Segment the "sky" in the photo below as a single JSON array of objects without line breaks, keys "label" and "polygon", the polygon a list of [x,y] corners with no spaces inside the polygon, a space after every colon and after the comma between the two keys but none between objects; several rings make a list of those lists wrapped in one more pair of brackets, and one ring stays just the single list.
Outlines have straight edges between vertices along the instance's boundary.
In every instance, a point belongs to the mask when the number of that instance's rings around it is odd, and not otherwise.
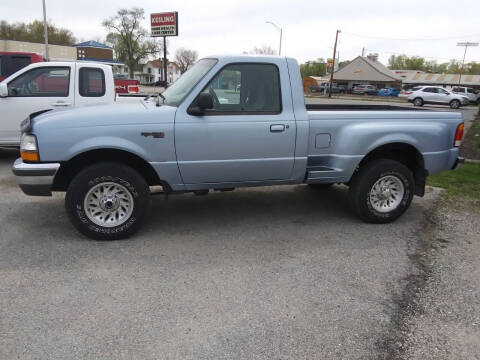
[{"label": "sky", "polygon": [[[66,0],[46,0],[47,19],[57,26],[70,29],[78,40],[104,39],[107,33],[101,24],[102,20],[115,14],[119,8],[142,7],[145,11],[144,27],[149,28],[149,13],[179,11],[179,37],[169,37],[169,58],[173,58],[176,49],[180,47],[197,50],[201,57],[213,54],[234,54],[252,50],[255,46],[268,45],[278,51],[279,32],[266,21],[274,22],[283,29],[282,55],[296,58],[299,62],[332,57],[336,30],[341,30],[338,48],[340,61],[352,59],[361,54],[364,47],[366,53],[379,53],[381,62],[386,63],[392,54],[416,55],[440,62],[463,58],[464,49],[455,45],[461,41],[480,42],[480,0],[464,0],[460,2],[449,0],[404,0],[399,2],[372,0],[342,0],[338,1],[312,0],[295,1],[279,0],[177,0],[173,1],[95,0],[70,1]],[[2,0],[0,18],[9,22],[28,22],[42,18],[42,0],[20,0],[10,1]],[[466,61],[480,61],[480,47],[468,48]]]}]

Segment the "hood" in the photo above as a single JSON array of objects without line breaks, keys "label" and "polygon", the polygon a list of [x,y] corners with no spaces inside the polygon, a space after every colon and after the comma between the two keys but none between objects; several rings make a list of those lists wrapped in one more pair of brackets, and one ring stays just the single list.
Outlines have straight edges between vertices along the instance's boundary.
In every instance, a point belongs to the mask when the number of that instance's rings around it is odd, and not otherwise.
[{"label": "hood", "polygon": [[139,100],[138,101],[118,102],[102,105],[87,106],[69,109],[49,111],[36,117],[33,121],[33,129],[50,127],[75,129],[73,128],[88,127],[141,124],[149,124],[163,122],[173,122],[175,114],[177,108],[163,105],[159,107],[143,101]]}]

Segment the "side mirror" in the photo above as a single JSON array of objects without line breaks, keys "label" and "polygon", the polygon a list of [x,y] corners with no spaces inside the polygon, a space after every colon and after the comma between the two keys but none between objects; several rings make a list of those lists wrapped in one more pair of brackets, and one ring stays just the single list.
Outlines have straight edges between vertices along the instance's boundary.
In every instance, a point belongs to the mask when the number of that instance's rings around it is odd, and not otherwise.
[{"label": "side mirror", "polygon": [[195,116],[200,116],[204,115],[204,111],[207,109],[212,109],[213,107],[213,99],[211,94],[209,93],[200,93],[193,105],[189,108],[188,113]]},{"label": "side mirror", "polygon": [[197,98],[196,105],[202,110],[208,109],[212,109],[213,107],[213,99],[211,94],[209,93],[201,93]]},{"label": "side mirror", "polygon": [[3,97],[8,97],[8,88],[6,83],[0,83],[0,97],[5,98]]}]

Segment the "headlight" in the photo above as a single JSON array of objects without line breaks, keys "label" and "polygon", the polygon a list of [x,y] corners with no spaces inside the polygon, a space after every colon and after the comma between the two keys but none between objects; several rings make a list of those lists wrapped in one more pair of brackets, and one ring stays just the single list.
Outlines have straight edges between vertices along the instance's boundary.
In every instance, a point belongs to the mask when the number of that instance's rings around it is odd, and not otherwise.
[{"label": "headlight", "polygon": [[21,155],[22,159],[26,161],[37,162],[39,161],[39,158],[37,142],[35,135],[29,134],[23,134],[21,139],[20,150]]}]

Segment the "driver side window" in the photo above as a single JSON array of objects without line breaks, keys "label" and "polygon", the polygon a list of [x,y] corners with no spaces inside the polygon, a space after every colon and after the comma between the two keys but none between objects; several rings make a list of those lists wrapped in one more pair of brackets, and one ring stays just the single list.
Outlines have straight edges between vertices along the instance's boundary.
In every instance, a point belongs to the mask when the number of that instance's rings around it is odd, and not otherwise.
[{"label": "driver side window", "polygon": [[43,68],[36,68],[26,72],[9,82],[8,87],[9,97],[67,97],[69,94],[69,87],[70,69],[67,67],[47,67]]},{"label": "driver side window", "polygon": [[278,68],[272,64],[255,64],[247,63],[245,64],[231,64],[222,69],[212,80],[203,91],[210,93],[213,99],[213,109],[209,109],[208,113],[263,114],[281,113],[281,104],[280,81]]}]

